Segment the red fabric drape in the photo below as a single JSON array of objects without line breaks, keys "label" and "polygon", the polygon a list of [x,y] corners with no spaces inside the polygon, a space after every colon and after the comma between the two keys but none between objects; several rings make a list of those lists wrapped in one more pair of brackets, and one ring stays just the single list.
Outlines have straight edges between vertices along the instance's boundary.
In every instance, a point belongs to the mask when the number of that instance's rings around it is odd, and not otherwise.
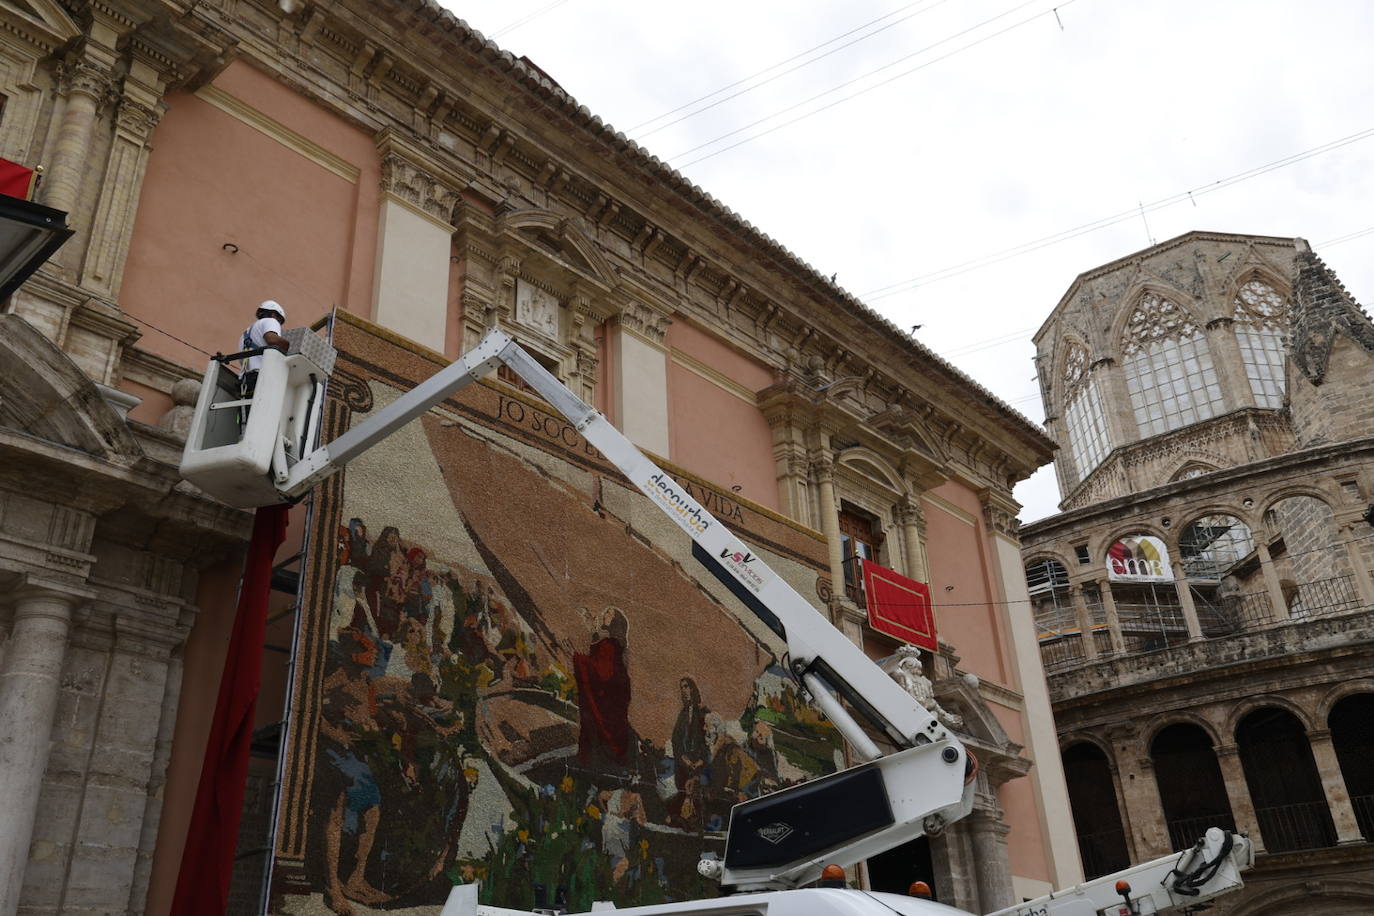
[{"label": "red fabric drape", "polygon": [[28,200],[34,185],[34,170],[0,157],[0,194]]},{"label": "red fabric drape", "polygon": [[285,537],[289,507],[282,505],[258,508],[238,600],[237,613],[226,660],[191,821],[188,829],[171,916],[208,916],[225,913],[237,841],[261,671],[267,609],[274,556]]}]

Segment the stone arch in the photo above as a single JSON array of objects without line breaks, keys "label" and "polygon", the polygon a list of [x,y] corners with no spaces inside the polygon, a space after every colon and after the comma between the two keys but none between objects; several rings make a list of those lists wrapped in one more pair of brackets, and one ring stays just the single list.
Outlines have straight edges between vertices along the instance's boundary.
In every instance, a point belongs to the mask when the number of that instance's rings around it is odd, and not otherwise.
[{"label": "stone arch", "polygon": [[1069,558],[1054,548],[1048,545],[1042,545],[1034,548],[1033,552],[1027,555],[1023,561],[1023,569],[1030,566],[1052,561],[1059,563],[1067,572],[1076,561]]},{"label": "stone arch", "polygon": [[1191,466],[1203,466],[1208,472],[1221,469],[1231,465],[1231,461],[1220,454],[1194,447],[1186,449],[1177,456],[1166,466],[1167,470],[1162,476],[1160,483],[1172,482],[1179,479],[1179,475]]},{"label": "stone arch", "polygon": [[871,481],[890,490],[898,497],[907,495],[909,491],[901,473],[889,462],[878,453],[864,446],[855,446],[840,452],[836,462]]},{"label": "stone arch", "polygon": [[1335,825],[1310,740],[1311,727],[1292,703],[1276,703],[1274,698],[1261,705],[1252,705],[1236,725],[1235,734],[1240,760],[1266,850],[1273,853],[1332,847],[1336,844]]},{"label": "stone arch", "polygon": [[1114,773],[1118,771],[1114,748],[1109,740],[1093,732],[1077,731],[1062,735],[1059,742],[1061,754],[1075,744],[1085,743],[1094,745],[1103,753]]},{"label": "stone arch", "polygon": [[500,217],[498,224],[504,232],[518,236],[523,233],[538,237],[556,248],[570,265],[607,289],[612,289],[619,285],[619,280],[612,264],[601,252],[598,246],[577,221],[547,209],[531,207],[510,212]]},{"label": "stone arch", "polygon": [[1318,699],[1315,709],[1313,718],[1314,722],[1319,723],[1318,727],[1325,727],[1331,713],[1336,704],[1347,697],[1365,693],[1374,694],[1374,679],[1367,678],[1346,682],[1336,685]]},{"label": "stone arch", "polygon": [[1155,524],[1147,522],[1126,522],[1116,526],[1103,535],[1090,539],[1089,544],[1090,555],[1096,560],[1105,555],[1108,548],[1121,538],[1140,535],[1146,535],[1158,538],[1172,548],[1169,537],[1169,530]]},{"label": "stone arch", "polygon": [[1215,722],[1192,710],[1180,710],[1160,714],[1150,720],[1148,724],[1140,730],[1138,752],[1141,757],[1149,756],[1151,746],[1160,733],[1171,726],[1184,724],[1196,726],[1204,732],[1215,747],[1230,743],[1229,736],[1223,734]]},{"label": "stone arch", "polygon": [[1271,694],[1261,694],[1243,699],[1229,712],[1224,724],[1224,734],[1233,741],[1236,729],[1242,720],[1252,713],[1269,707],[1280,708],[1295,715],[1307,734],[1319,726],[1315,725],[1310,712],[1287,696]]},{"label": "stone arch", "polygon": [[1251,281],[1259,281],[1272,288],[1291,304],[1294,292],[1291,283],[1283,277],[1282,272],[1265,263],[1252,262],[1239,264],[1236,271],[1228,280],[1225,287],[1226,291],[1225,302],[1234,310],[1234,301],[1243,287]]},{"label": "stone arch", "polygon": [[1235,830],[1235,822],[1222,772],[1217,757],[1218,743],[1209,723],[1192,716],[1177,717],[1154,732],[1147,746],[1154,773],[1172,850],[1188,849],[1211,826]]},{"label": "stone arch", "polygon": [[1123,305],[1110,323],[1108,339],[1112,355],[1121,360],[1121,338],[1141,300],[1149,294],[1154,294],[1173,302],[1201,329],[1207,320],[1200,313],[1199,304],[1195,296],[1155,277],[1135,283],[1121,300]]},{"label": "stone arch", "polygon": [[51,441],[98,458],[119,463],[131,463],[143,457],[143,452],[121,416],[107,403],[97,387],[68,356],[18,314],[0,315],[0,366],[6,367],[0,374],[0,424],[37,438]]},{"label": "stone arch", "polygon": [[1318,485],[1299,483],[1284,483],[1277,488],[1268,492],[1260,503],[1258,518],[1262,519],[1277,503],[1289,498],[1305,496],[1311,497],[1323,503],[1333,514],[1336,510],[1335,505],[1339,503],[1339,497]]},{"label": "stone arch", "polygon": [[1228,911],[1233,916],[1283,916],[1299,912],[1307,916],[1347,916],[1352,913],[1374,912],[1374,882],[1343,878],[1333,879],[1324,878],[1316,881],[1307,881],[1290,884],[1266,884],[1263,889]]},{"label": "stone arch", "polygon": [[1119,799],[1118,774],[1110,756],[1097,742],[1077,739],[1061,748],[1061,760],[1066,773],[1071,813],[1073,817],[1080,855],[1087,877],[1093,878],[1119,870],[1129,864],[1129,853]]}]

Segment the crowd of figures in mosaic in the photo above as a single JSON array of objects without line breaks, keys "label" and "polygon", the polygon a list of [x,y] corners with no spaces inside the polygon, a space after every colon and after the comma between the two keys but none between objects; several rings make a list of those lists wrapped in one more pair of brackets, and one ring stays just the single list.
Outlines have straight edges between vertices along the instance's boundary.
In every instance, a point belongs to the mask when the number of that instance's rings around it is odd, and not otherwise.
[{"label": "crowd of figures in mosaic", "polygon": [[[608,897],[623,906],[714,894],[694,868],[702,851],[720,851],[733,804],[835,770],[842,762],[838,734],[803,699],[778,662],[782,650],[761,627],[750,628],[728,610],[713,579],[689,568],[606,507],[619,501],[623,515],[636,518],[635,495],[606,479],[596,480],[594,496],[541,473],[518,448],[500,449],[464,431],[433,427],[430,440],[445,469],[464,481],[452,491],[461,534],[418,520],[413,532],[344,505],[331,560],[322,674],[313,688],[320,725],[310,753],[314,774],[309,801],[309,882],[328,909],[341,914],[441,903],[454,883],[481,881],[483,899],[506,906],[533,907],[540,884],[552,901],[562,888],[574,911]],[[502,492],[480,485],[487,479],[504,481]]]}]

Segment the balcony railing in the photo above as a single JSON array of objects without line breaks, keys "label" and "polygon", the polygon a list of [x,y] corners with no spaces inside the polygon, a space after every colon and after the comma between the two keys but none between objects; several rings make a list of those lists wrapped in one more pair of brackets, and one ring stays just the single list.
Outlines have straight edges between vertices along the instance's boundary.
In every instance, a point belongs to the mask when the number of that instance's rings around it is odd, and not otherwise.
[{"label": "balcony railing", "polygon": [[1079,834],[1077,838],[1085,876],[1089,880],[1124,869],[1130,865],[1129,855],[1123,830],[1117,829],[1090,834]]},{"label": "balcony railing", "polygon": [[[1364,609],[1353,575],[1345,574],[1285,587],[1290,607],[1286,615],[1276,619],[1270,594],[1267,590],[1209,600],[1210,591],[1193,589],[1193,599],[1203,638],[1212,639],[1286,623],[1332,617]],[[1147,603],[1117,602],[1116,608],[1125,655],[1135,655],[1183,645],[1189,638],[1181,607],[1164,601]],[[1075,609],[1061,606],[1052,608],[1039,607],[1035,613],[1043,664],[1047,674],[1083,665],[1087,660]],[[1114,652],[1102,604],[1090,598],[1087,604],[1100,660],[1111,657]]]},{"label": "balcony railing", "polygon": [[1333,616],[1357,609],[1361,604],[1352,575],[1342,575],[1330,578],[1296,585],[1296,594],[1290,601],[1289,616],[1299,619]]},{"label": "balcony railing", "polygon": [[1358,826],[1363,837],[1368,841],[1374,842],[1374,795],[1352,796],[1351,800]]},{"label": "balcony railing", "polygon": [[1334,826],[1326,802],[1309,802],[1277,806],[1256,808],[1256,815],[1265,848],[1270,853],[1287,852],[1330,847],[1336,844]]},{"label": "balcony railing", "polygon": [[1205,833],[1208,828],[1217,827],[1234,832],[1236,828],[1234,819],[1230,812],[1192,817],[1166,821],[1172,850],[1181,851],[1192,847]]}]

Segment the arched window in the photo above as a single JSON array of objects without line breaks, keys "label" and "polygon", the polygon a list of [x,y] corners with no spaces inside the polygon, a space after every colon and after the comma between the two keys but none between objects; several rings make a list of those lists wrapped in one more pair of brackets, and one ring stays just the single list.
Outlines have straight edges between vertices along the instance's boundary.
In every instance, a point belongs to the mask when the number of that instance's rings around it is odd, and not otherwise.
[{"label": "arched window", "polygon": [[1088,354],[1083,345],[1072,343],[1067,354],[1063,380],[1066,400],[1064,414],[1072,459],[1080,480],[1086,477],[1105,457],[1112,445],[1101,398],[1095,382],[1088,371]]},{"label": "arched window", "polygon": [[1078,630],[1078,623],[1072,602],[1067,571],[1061,563],[1053,558],[1030,563],[1025,566],[1025,573],[1044,666],[1050,671],[1078,661],[1083,657],[1084,651]]},{"label": "arched window", "polygon": [[1063,750],[1062,761],[1081,856],[1086,878],[1090,879],[1124,869],[1129,865],[1129,856],[1109,762],[1101,749],[1088,742],[1079,742]]},{"label": "arched window", "polygon": [[1179,544],[1184,565],[1189,577],[1220,580],[1239,561],[1245,558],[1255,549],[1253,534],[1246,524],[1234,516],[1221,514],[1206,516],[1195,520],[1182,531]]},{"label": "arched window", "polygon": [[1288,710],[1270,707],[1249,713],[1237,726],[1236,739],[1243,768],[1266,850],[1271,853],[1335,846],[1335,831],[1321,781],[1305,731],[1300,721]]},{"label": "arched window", "polygon": [[1234,831],[1235,826],[1223,777],[1209,737],[1199,726],[1189,723],[1180,723],[1164,728],[1151,743],[1151,755],[1172,849],[1182,850],[1190,847],[1212,826]]},{"label": "arched window", "polygon": [[1361,833],[1368,840],[1374,839],[1374,694],[1357,694],[1344,698],[1335,704],[1328,718],[1333,744]]},{"label": "arched window", "polygon": [[1159,294],[1147,291],[1140,298],[1123,333],[1121,344],[1128,394],[1141,436],[1152,436],[1212,417],[1224,409],[1221,389],[1205,337],[1180,306]]},{"label": "arched window", "polygon": [[1190,462],[1180,469],[1172,476],[1171,481],[1178,481],[1187,480],[1199,477],[1217,470],[1217,468],[1213,466],[1199,462]]},{"label": "arched window", "polygon": [[1280,408],[1284,399],[1286,341],[1290,310],[1287,302],[1269,285],[1257,279],[1252,279],[1241,286],[1234,303],[1235,332],[1255,404],[1260,407]]}]

